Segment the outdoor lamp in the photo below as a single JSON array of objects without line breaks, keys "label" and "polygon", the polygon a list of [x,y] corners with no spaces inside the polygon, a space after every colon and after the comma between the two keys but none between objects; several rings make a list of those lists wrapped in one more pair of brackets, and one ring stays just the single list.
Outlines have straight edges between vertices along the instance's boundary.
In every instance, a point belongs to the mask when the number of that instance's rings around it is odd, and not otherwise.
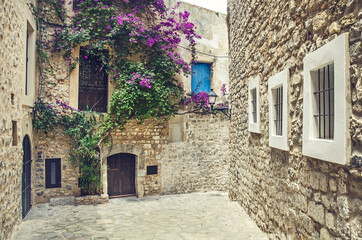
[{"label": "outdoor lamp", "polygon": [[210,106],[211,104],[211,109],[213,109],[213,105],[215,104],[216,100],[217,96],[218,97],[217,95],[213,90],[212,88],[211,90],[207,95],[209,102]]}]

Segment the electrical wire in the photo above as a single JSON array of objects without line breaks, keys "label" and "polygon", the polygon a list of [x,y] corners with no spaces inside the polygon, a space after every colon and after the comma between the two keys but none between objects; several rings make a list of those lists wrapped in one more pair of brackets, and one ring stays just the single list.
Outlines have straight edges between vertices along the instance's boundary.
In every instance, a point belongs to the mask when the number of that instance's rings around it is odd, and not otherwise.
[{"label": "electrical wire", "polygon": [[[210,56],[216,58],[230,58],[227,56],[218,56],[210,54],[197,51],[196,52],[196,53],[205,55]],[[187,50],[192,51],[191,49],[180,45],[177,45],[180,47]]]}]

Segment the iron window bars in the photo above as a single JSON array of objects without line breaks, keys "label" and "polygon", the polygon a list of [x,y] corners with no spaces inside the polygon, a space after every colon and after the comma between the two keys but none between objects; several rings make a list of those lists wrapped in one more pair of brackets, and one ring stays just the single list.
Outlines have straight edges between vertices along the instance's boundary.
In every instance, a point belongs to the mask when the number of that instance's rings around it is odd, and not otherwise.
[{"label": "iron window bars", "polygon": [[274,119],[275,125],[275,134],[279,136],[282,136],[282,127],[283,119],[282,121],[283,113],[283,86],[279,87],[274,90],[276,95],[275,104],[274,103],[275,111],[275,121]]},{"label": "iron window bars", "polygon": [[334,139],[334,63],[328,65],[317,70],[317,88],[314,94],[315,99],[316,103],[316,110],[317,114],[313,114],[317,125],[318,137],[320,139]]},{"label": "iron window bars", "polygon": [[257,99],[256,88],[255,88],[251,90],[251,92],[252,100],[251,98],[252,107],[253,123],[257,123]]}]

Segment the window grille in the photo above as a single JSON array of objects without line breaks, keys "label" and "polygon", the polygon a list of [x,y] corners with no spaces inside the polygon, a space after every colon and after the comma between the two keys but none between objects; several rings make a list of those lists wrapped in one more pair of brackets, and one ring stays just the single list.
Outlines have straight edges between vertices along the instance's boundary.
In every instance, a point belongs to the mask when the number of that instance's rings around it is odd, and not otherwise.
[{"label": "window grille", "polygon": [[317,134],[319,139],[334,139],[334,64],[330,64],[317,70],[317,85],[314,92],[314,95],[316,103],[316,110],[314,116],[317,125],[317,129],[318,133]]},{"label": "window grille", "polygon": [[256,88],[255,88],[251,90],[251,94],[252,98],[251,102],[252,104],[252,108],[253,122],[256,123],[257,123],[257,99]]},{"label": "window grille", "polygon": [[274,119],[275,125],[275,134],[281,136],[282,136],[282,126],[283,120],[282,122],[283,114],[283,86],[280,87],[274,90],[276,95],[274,107],[275,107],[275,121]]},{"label": "window grille", "polygon": [[26,45],[26,64],[25,81],[25,95],[28,95],[28,71],[29,65],[28,67],[29,63],[29,29],[27,28]]}]

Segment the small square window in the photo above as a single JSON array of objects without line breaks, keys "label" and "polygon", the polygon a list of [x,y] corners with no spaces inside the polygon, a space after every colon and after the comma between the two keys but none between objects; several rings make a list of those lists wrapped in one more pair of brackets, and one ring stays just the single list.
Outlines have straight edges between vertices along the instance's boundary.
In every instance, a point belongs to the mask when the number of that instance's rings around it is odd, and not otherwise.
[{"label": "small square window", "polygon": [[[307,55],[304,59],[304,74],[303,97],[303,155],[339,164],[346,164],[350,158],[351,152],[351,148],[349,130],[349,117],[351,112],[351,108],[349,70],[349,58],[348,33],[345,33],[313,52]],[[338,92],[333,90],[338,88]]]},{"label": "small square window", "polygon": [[46,159],[46,169],[45,173],[46,177],[46,188],[60,188],[61,186],[61,159],[59,158],[57,159]]},{"label": "small square window", "polygon": [[156,165],[152,166],[147,166],[147,175],[154,175],[158,174],[158,166]]},{"label": "small square window", "polygon": [[289,69],[287,69],[271,77],[268,82],[268,88],[269,110],[269,146],[275,148],[287,151],[289,149],[288,144],[288,97],[287,99],[288,93]]},{"label": "small square window", "polygon": [[259,79],[258,77],[253,79],[249,82],[248,90],[249,94],[249,112],[249,131],[251,132],[260,133],[260,107],[259,100],[260,102],[259,95]]}]

